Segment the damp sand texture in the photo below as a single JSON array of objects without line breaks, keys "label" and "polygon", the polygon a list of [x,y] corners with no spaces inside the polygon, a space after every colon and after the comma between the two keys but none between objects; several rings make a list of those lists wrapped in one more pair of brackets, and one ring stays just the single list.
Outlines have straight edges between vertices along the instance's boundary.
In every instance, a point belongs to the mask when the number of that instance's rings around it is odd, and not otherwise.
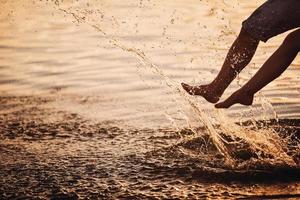
[{"label": "damp sand texture", "polygon": [[[181,90],[179,82],[207,83],[216,75],[229,47],[239,31],[240,24],[262,1],[175,1],[80,1],[4,1],[0,2],[1,9],[0,56],[0,149],[0,199],[194,199],[224,199],[247,198],[253,199],[300,198],[299,101],[299,71],[300,61],[298,57],[286,72],[257,95],[253,106],[245,107],[237,105],[227,111],[218,111],[200,97],[190,97]],[[246,82],[281,42],[286,33],[260,46],[252,62],[224,94],[223,99]]]}]

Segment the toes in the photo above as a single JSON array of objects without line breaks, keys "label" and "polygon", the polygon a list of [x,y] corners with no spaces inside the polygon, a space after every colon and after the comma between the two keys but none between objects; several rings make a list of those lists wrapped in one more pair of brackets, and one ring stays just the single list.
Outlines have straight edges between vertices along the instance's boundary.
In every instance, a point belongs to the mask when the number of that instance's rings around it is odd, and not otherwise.
[{"label": "toes", "polygon": [[228,99],[215,105],[215,108],[227,108],[231,107],[234,103],[229,101]]},{"label": "toes", "polygon": [[184,84],[186,83],[181,83],[181,86],[185,89],[190,85]]},{"label": "toes", "polygon": [[187,90],[192,86],[187,85],[189,84],[181,83],[181,86],[186,90]]},{"label": "toes", "polygon": [[222,103],[215,104],[215,108],[226,108],[224,104],[224,102],[220,102]]},{"label": "toes", "polygon": [[181,83],[182,86],[184,90],[186,90],[190,95],[194,95],[194,91],[193,87],[188,85],[189,84]]}]

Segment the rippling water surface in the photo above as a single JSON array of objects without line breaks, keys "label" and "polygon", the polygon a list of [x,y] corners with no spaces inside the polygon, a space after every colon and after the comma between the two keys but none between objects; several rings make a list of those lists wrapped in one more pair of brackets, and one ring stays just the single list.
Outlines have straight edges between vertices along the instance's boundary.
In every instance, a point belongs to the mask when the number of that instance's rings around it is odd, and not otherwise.
[{"label": "rippling water surface", "polygon": [[[1,151],[0,174],[0,197],[9,199],[18,197],[57,198],[141,199],[146,198],[214,199],[219,198],[296,198],[300,196],[299,177],[299,141],[300,91],[299,76],[300,58],[296,59],[287,71],[278,79],[257,94],[253,107],[245,107],[237,105],[226,111],[218,111],[200,97],[189,97],[181,89],[179,84],[183,81],[195,84],[207,83],[217,74],[229,47],[239,32],[241,22],[258,6],[265,1],[202,1],[188,0],[168,1],[144,0],[136,1],[94,0],[64,1],[0,0],[0,74],[0,115]],[[224,94],[224,99],[248,80],[284,39],[285,33],[260,46],[248,69],[242,72]]]}]

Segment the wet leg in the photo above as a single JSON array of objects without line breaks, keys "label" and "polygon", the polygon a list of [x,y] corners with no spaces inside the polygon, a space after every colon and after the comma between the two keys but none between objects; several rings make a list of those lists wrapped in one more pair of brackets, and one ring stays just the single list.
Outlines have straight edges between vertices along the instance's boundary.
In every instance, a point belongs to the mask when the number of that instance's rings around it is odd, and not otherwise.
[{"label": "wet leg", "polygon": [[216,78],[209,84],[205,85],[193,86],[187,85],[189,84],[182,83],[182,87],[191,95],[199,95],[204,97],[208,101],[212,103],[216,103],[219,99],[225,90],[234,79],[237,75],[251,60],[256,50],[260,40],[253,39],[247,32],[242,29],[239,35],[230,48],[222,67]]},{"label": "wet leg", "polygon": [[239,103],[243,105],[252,105],[253,101],[254,94],[256,93],[269,83],[281,75],[287,68],[292,62],[297,55],[300,50],[300,28],[288,35],[280,46],[272,55],[263,65],[253,77],[240,89],[234,93],[227,99],[225,101],[215,105],[215,107],[220,108],[227,108],[231,106],[236,103]]}]

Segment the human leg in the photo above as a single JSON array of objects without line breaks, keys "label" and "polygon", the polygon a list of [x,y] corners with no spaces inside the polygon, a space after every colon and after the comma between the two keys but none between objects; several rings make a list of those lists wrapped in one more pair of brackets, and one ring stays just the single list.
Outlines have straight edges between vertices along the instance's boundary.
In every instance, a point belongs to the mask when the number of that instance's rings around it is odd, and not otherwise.
[{"label": "human leg", "polygon": [[[197,86],[190,86],[184,83],[182,83],[183,88],[191,95],[201,95],[208,101],[212,103],[216,103],[224,91],[236,76],[250,61],[258,45],[259,41],[265,42],[269,39],[277,35],[300,26],[300,0],[269,0],[255,10],[249,18],[242,23],[242,30],[230,49],[222,67],[216,78],[210,84]],[[253,102],[243,102],[246,104],[250,104]]]},{"label": "human leg", "polygon": [[289,34],[284,41],[280,46],[263,65],[253,77],[240,89],[234,93],[227,99],[223,102],[219,103],[214,106],[217,108],[227,108],[231,106],[236,103],[239,103],[243,105],[251,105],[253,101],[254,94],[256,93],[269,83],[281,75],[287,68],[292,62],[297,55],[300,50],[300,29],[297,29]]},{"label": "human leg", "polygon": [[239,35],[232,45],[228,52],[228,53],[221,69],[217,76],[210,84],[197,86],[191,86],[182,82],[182,86],[190,95],[199,95],[204,97],[208,101],[212,103],[216,103],[230,83],[232,82],[237,75],[251,60],[258,46],[259,40],[252,38],[246,31],[242,29]]}]

